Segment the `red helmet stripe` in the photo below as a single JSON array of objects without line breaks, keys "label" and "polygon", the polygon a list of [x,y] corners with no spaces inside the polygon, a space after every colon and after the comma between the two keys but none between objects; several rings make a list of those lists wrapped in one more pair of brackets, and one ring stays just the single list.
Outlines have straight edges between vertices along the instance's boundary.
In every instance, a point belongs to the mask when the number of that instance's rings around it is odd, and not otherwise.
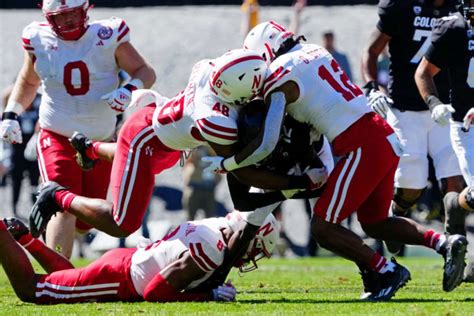
[{"label": "red helmet stripe", "polygon": [[273,21],[268,22],[278,30],[282,32],[286,31],[284,27]]},{"label": "red helmet stripe", "polygon": [[267,50],[269,54],[269,59],[267,60],[271,62],[273,60],[274,56],[274,55],[271,48],[270,47],[267,43],[264,43],[264,45]]},{"label": "red helmet stripe", "polygon": [[229,68],[239,63],[250,60],[260,60],[264,61],[262,57],[255,55],[251,56],[247,56],[236,59],[232,61],[225,65],[215,73],[212,83],[213,87],[219,78],[222,73]]}]

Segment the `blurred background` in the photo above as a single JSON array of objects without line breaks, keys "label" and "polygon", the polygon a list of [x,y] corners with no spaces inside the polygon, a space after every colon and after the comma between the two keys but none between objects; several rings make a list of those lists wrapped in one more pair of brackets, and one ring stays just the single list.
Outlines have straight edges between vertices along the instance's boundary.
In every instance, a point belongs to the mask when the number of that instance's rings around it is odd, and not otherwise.
[{"label": "blurred background", "polygon": [[[201,59],[215,57],[230,49],[241,47],[245,35],[256,23],[272,19],[291,29],[298,35],[305,35],[307,41],[325,46],[336,58],[355,83],[362,84],[360,77],[360,60],[363,48],[377,21],[376,0],[359,1],[326,0],[290,1],[280,0],[264,1],[250,0],[204,1],[177,0],[147,1],[143,0],[125,1],[98,1],[91,1],[95,6],[89,13],[91,20],[108,18],[115,15],[126,20],[130,28],[131,40],[134,45],[156,69],[158,78],[153,88],[162,94],[171,97],[186,85],[192,65]],[[228,192],[225,178],[204,173],[199,157],[207,154],[204,149],[195,152],[183,166],[178,165],[158,176],[148,215],[142,230],[125,240],[119,240],[94,231],[84,237],[78,237],[78,244],[73,255],[92,257],[103,251],[120,245],[133,246],[138,235],[143,235],[158,239],[174,226],[188,219],[224,215],[233,208]],[[22,159],[24,148],[14,148],[1,143],[0,148],[0,218],[14,215],[27,219],[32,203],[32,195],[37,184],[36,162]],[[31,21],[44,20],[36,1],[1,1],[0,3],[0,87],[3,91],[2,103],[22,64],[21,32]],[[324,251],[319,251],[309,237],[309,211],[304,200],[292,200],[284,203],[278,216],[283,228],[278,254],[287,257],[314,255],[331,255]],[[434,180],[420,203],[413,209],[412,217],[441,231],[443,211],[437,184]],[[379,81],[383,86],[388,78],[387,71],[387,55],[381,57],[379,65]],[[407,248],[406,255],[435,255],[418,247]],[[35,107],[22,124],[23,130],[27,130],[28,124],[35,124]],[[362,233],[355,218],[345,224]],[[375,247],[381,246],[374,241],[368,241]],[[474,219],[470,216],[468,224]]]}]

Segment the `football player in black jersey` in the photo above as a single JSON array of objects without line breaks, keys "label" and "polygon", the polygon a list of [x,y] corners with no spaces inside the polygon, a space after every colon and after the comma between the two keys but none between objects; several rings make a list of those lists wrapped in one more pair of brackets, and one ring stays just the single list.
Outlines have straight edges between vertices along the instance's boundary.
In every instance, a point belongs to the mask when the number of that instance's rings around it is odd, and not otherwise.
[{"label": "football player in black jersey", "polygon": [[[459,161],[464,178],[468,186],[461,194],[451,193],[451,200],[453,205],[461,211],[474,211],[474,129],[470,129],[474,119],[474,0],[460,0],[459,13],[441,19],[434,29],[430,47],[418,67],[415,78],[421,95],[430,109],[434,120],[441,123],[450,120],[451,136],[452,145]],[[447,70],[450,76],[451,92],[451,104],[444,102],[439,98],[439,94],[433,81],[434,76],[442,70]],[[466,269],[466,278],[470,281],[474,281],[473,269]],[[463,228],[465,223],[461,223]]]},{"label": "football player in black jersey", "polygon": [[[430,44],[432,28],[438,19],[456,10],[454,0],[380,0],[378,9],[379,19],[377,26],[363,55],[362,66],[362,74],[367,83],[365,87],[370,106],[392,126],[404,147],[404,154],[400,160],[395,177],[395,190],[392,205],[392,214],[403,215],[417,202],[427,185],[428,171],[428,153],[433,160],[437,179],[441,181],[442,191],[445,196],[449,192],[460,192],[463,188],[462,176],[449,140],[449,128],[434,123],[431,119],[429,109],[419,94],[414,78],[416,68]],[[390,75],[387,95],[380,91],[375,80],[377,71],[377,58],[388,44],[390,55]],[[446,73],[441,73],[435,78],[442,100],[448,100],[448,83]],[[455,216],[447,216],[447,232],[465,234],[464,229],[455,231],[455,225],[449,224]],[[459,214],[445,197],[444,202],[448,215]],[[401,245],[397,243],[387,243],[391,252],[397,253]]]}]

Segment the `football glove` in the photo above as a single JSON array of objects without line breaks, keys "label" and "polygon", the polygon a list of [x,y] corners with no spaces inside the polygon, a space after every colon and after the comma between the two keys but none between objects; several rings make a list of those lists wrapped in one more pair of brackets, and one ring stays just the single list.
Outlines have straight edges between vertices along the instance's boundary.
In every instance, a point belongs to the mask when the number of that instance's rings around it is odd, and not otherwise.
[{"label": "football glove", "polygon": [[237,292],[236,288],[233,285],[230,280],[225,284],[220,286],[212,290],[214,300],[216,301],[220,301],[227,302],[234,301],[236,296]]},{"label": "football glove", "polygon": [[439,124],[443,126],[447,125],[448,124],[452,114],[453,112],[454,114],[455,110],[450,104],[444,104],[442,103],[437,105],[432,109],[431,114],[432,119]]},{"label": "football glove", "polygon": [[471,126],[474,122],[474,107],[472,107],[466,114],[463,119],[463,129],[461,129],[465,132],[469,131],[469,130]]},{"label": "football glove", "polygon": [[2,121],[0,129],[0,138],[6,142],[10,144],[22,144],[22,135],[21,128],[19,124],[18,117],[14,112],[4,112],[2,116]]},{"label": "football glove", "polygon": [[310,181],[310,185],[309,189],[311,190],[315,190],[321,188],[326,182],[329,176],[327,169],[325,167],[321,168],[313,168],[306,171],[305,174],[309,179]]},{"label": "football glove", "polygon": [[132,99],[132,92],[138,89],[143,87],[143,83],[138,79],[132,79],[128,84],[102,96],[101,99],[106,101],[107,104],[114,110],[118,112],[124,112],[130,103]]},{"label": "football glove", "polygon": [[223,166],[223,162],[224,158],[219,156],[205,156],[201,158],[201,161],[205,163],[209,163],[209,164],[203,171],[203,173],[216,173],[223,174],[227,172]]},{"label": "football glove", "polygon": [[368,104],[372,109],[374,111],[383,118],[386,119],[387,115],[387,113],[390,109],[393,104],[393,100],[380,91],[379,90],[371,89],[368,95]]}]

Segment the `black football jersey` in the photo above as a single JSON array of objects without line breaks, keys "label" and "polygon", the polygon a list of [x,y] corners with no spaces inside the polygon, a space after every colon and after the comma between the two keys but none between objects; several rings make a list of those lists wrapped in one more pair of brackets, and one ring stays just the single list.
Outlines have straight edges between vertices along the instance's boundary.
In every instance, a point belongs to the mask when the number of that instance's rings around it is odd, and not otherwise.
[{"label": "black football jersey", "polygon": [[[431,42],[432,30],[439,18],[446,16],[451,12],[455,12],[455,5],[453,1],[449,0],[441,7],[434,7],[431,0],[380,0],[378,9],[379,19],[377,27],[381,32],[390,36],[389,48],[390,58],[389,83],[388,88],[390,97],[394,100],[394,107],[400,110],[419,111],[429,110],[419,93],[414,78],[417,66],[426,52]],[[449,99],[448,77],[445,72],[441,72],[434,78],[441,100],[445,101]]]},{"label": "black football jersey", "polygon": [[432,43],[426,54],[426,58],[433,64],[440,68],[448,71],[451,83],[451,102],[456,111],[452,116],[455,121],[461,122],[469,109],[474,106],[474,32],[468,25],[461,14],[457,14],[441,19],[433,32]]}]

